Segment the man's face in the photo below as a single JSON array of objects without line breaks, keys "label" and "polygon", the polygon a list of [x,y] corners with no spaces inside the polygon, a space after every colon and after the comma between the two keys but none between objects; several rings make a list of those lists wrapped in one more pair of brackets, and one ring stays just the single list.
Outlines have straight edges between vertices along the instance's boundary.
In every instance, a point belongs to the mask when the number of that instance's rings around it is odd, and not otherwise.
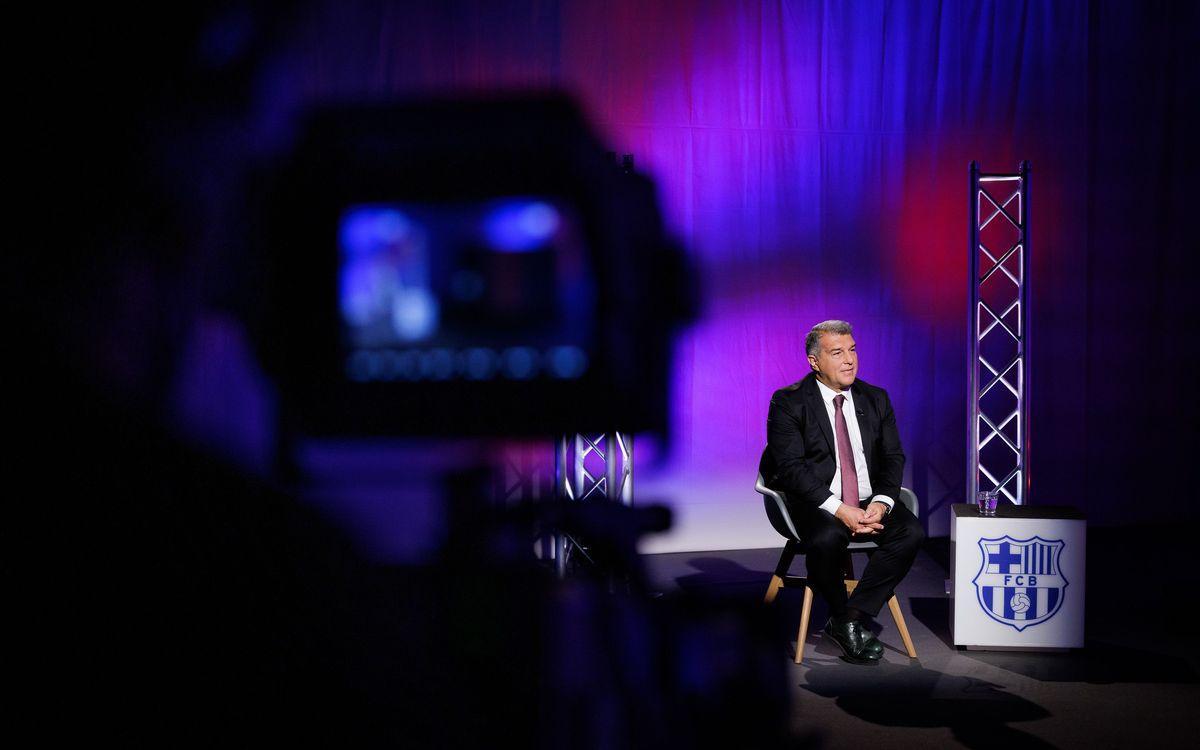
[{"label": "man's face", "polygon": [[832,389],[839,391],[850,387],[856,379],[858,364],[855,342],[850,334],[835,334],[823,333],[820,338],[820,350],[816,356],[809,355],[808,359],[819,380]]}]

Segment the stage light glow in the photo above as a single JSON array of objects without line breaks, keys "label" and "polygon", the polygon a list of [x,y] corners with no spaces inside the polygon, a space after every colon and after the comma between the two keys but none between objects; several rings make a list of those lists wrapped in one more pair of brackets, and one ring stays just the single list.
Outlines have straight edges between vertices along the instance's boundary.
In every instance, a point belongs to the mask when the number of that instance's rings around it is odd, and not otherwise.
[{"label": "stage light glow", "polygon": [[341,223],[339,234],[339,241],[344,253],[352,257],[373,254],[380,251],[383,247],[405,239],[412,230],[411,221],[400,211],[392,207],[361,206],[348,211]]},{"label": "stage light glow", "polygon": [[546,202],[521,199],[499,202],[484,219],[484,235],[490,248],[502,252],[526,252],[540,249],[551,239],[561,224],[559,212]]},{"label": "stage light glow", "polygon": [[394,207],[364,205],[351,208],[341,218],[338,235],[342,259],[339,300],[343,320],[357,331],[357,344],[369,344],[394,338],[402,342],[412,342],[427,338],[435,332],[439,321],[439,304],[429,287],[429,250],[424,232],[404,213]]},{"label": "stage light glow", "polygon": [[440,348],[422,352],[420,359],[420,369],[421,375],[432,380],[446,380],[452,377],[455,371],[453,352],[448,349]]},{"label": "stage light glow", "polygon": [[420,361],[417,352],[410,350],[402,350],[396,354],[396,371],[397,377],[406,380],[412,381],[420,379]]},{"label": "stage light glow", "polygon": [[460,368],[464,375],[470,380],[483,380],[490,379],[494,376],[498,366],[498,354],[490,348],[474,347],[466,350],[460,354]]},{"label": "stage light glow", "polygon": [[377,378],[382,367],[377,353],[363,350],[358,350],[349,357],[347,364],[347,376],[352,380],[358,382],[366,382]]},{"label": "stage light glow", "polygon": [[587,368],[587,355],[581,348],[574,346],[559,346],[551,348],[547,353],[548,371],[552,376],[565,379],[578,378]]},{"label": "stage light glow", "polygon": [[393,291],[391,321],[394,332],[401,341],[415,341],[428,337],[436,330],[438,322],[438,305],[436,299],[427,289],[419,288],[401,288]]},{"label": "stage light glow", "polygon": [[512,347],[505,350],[502,354],[502,365],[504,372],[508,377],[519,380],[530,379],[535,375],[538,367],[538,352],[531,347]]}]

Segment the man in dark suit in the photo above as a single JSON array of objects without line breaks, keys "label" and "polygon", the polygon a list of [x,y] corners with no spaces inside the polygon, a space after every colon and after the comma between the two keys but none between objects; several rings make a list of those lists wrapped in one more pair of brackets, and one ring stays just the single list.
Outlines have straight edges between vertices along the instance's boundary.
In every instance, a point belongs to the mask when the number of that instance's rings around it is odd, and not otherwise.
[{"label": "man in dark suit", "polygon": [[[800,381],[773,393],[768,416],[768,446],[761,469],[767,485],[783,494],[798,530],[808,549],[806,558],[809,580],[830,605],[831,617],[824,630],[842,647],[848,661],[867,664],[879,660],[883,649],[865,622],[876,615],[911,567],[925,534],[917,518],[898,501],[905,459],[888,393],[857,378],[858,358],[850,324],[832,319],[814,326],[806,338],[806,354],[813,371]],[[846,596],[841,566],[850,540],[874,540],[880,548],[873,553],[852,595]]]}]

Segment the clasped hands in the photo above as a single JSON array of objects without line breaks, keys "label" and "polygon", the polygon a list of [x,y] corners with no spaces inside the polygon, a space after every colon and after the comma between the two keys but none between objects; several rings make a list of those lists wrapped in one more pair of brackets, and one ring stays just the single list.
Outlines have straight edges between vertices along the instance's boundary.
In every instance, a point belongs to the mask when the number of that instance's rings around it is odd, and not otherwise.
[{"label": "clasped hands", "polygon": [[835,515],[840,521],[849,528],[852,534],[862,534],[867,535],[876,534],[884,528],[882,520],[888,509],[886,504],[881,502],[871,502],[866,510],[842,502]]}]

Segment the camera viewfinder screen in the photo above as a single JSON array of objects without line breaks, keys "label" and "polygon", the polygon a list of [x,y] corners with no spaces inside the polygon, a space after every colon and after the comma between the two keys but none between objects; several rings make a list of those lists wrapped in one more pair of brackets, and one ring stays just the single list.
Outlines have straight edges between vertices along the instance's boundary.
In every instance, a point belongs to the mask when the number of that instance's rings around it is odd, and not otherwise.
[{"label": "camera viewfinder screen", "polygon": [[338,222],[339,266],[338,294],[347,379],[357,382],[407,381],[576,379],[587,373],[595,320],[596,291],[580,222],[570,206],[558,200],[536,197],[508,197],[489,201],[451,204],[374,203],[349,206]]}]

